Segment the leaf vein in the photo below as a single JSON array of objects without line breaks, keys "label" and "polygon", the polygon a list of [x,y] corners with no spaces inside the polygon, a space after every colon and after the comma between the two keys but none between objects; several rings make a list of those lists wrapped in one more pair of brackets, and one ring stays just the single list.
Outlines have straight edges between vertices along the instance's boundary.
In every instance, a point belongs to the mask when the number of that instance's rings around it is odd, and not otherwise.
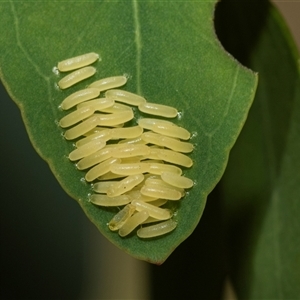
[{"label": "leaf vein", "polygon": [[214,130],[205,133],[207,136],[212,137],[222,126],[222,125],[228,114],[229,113],[230,105],[232,102],[233,96],[236,89],[238,76],[239,74],[240,68],[237,64],[236,69],[230,94],[226,102],[225,108],[222,115],[222,118],[220,118],[220,122],[219,123],[215,128]]},{"label": "leaf vein", "polygon": [[41,70],[37,63],[32,59],[23,45],[21,39],[20,40],[19,25],[19,21],[15,7],[12,0],[10,0],[10,4],[12,13],[14,19],[14,23],[16,38],[17,45],[20,49],[29,63],[31,64],[39,76],[45,80],[47,85],[48,100],[51,106],[52,112],[55,117],[55,109],[54,105],[51,100],[51,99],[50,76],[46,76]]},{"label": "leaf vein", "polygon": [[[207,152],[208,154],[205,162],[203,162],[203,175],[204,173],[205,175],[209,168],[208,167],[211,160],[211,157],[213,153],[212,145],[212,141],[213,137],[217,131],[221,128],[224,121],[229,112],[230,105],[232,102],[233,96],[237,85],[237,81],[240,69],[238,65],[237,65],[235,73],[233,80],[233,82],[229,97],[227,99],[224,111],[223,110],[222,118],[220,118],[220,122],[219,123],[215,128],[215,129],[210,131],[205,131],[205,128],[203,124],[201,124],[201,127],[199,126],[200,129],[208,139],[208,147]],[[201,123],[201,120],[196,123]]]},{"label": "leaf vein", "polygon": [[16,37],[17,44],[20,49],[23,53],[25,57],[28,61],[34,68],[39,75],[49,84],[49,77],[45,76],[39,67],[31,58],[24,47],[21,41],[19,31],[19,21],[14,5],[12,0],[10,0],[11,8],[14,20],[14,22]]},{"label": "leaf vein", "polygon": [[[98,16],[96,13],[92,19],[91,17],[88,23],[87,23],[81,31],[81,33],[79,33],[77,38],[76,41],[75,45],[73,46],[73,50],[70,56],[70,57],[75,56],[76,50],[77,48],[81,48],[81,43],[84,37],[86,37],[86,33],[88,32],[91,27],[92,29],[94,22],[95,24],[95,20],[97,20]],[[78,55],[80,55],[79,53]]]},{"label": "leaf vein", "polygon": [[139,17],[139,13],[137,0],[134,0],[132,1],[133,7],[134,25],[135,29],[135,41],[137,56],[136,70],[137,86],[137,92],[138,94],[142,94],[141,87],[141,53],[142,47],[141,34]]}]

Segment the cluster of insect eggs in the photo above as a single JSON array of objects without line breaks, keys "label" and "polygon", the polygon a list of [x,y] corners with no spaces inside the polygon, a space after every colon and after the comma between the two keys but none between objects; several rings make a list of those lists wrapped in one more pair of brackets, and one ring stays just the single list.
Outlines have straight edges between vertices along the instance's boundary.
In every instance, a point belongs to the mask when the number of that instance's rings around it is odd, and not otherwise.
[{"label": "cluster of insect eggs", "polygon": [[[185,190],[193,187],[193,181],[186,177],[182,176],[182,170],[179,166],[190,168],[194,162],[185,153],[193,152],[193,145],[187,141],[190,137],[190,133],[185,129],[169,121],[155,118],[142,118],[137,121],[138,126],[126,127],[126,123],[134,119],[133,107],[137,107],[143,113],[170,119],[176,117],[178,113],[176,109],[172,107],[148,102],[141,96],[117,88],[126,84],[127,76],[115,76],[95,81],[86,88],[78,91],[65,98],[61,104],[63,110],[74,109],[59,121],[59,125],[63,128],[68,128],[63,135],[68,140],[76,140],[76,149],[69,154],[69,160],[76,161],[78,170],[88,170],[85,176],[86,181],[91,182],[95,193],[90,196],[90,200],[93,204],[108,207],[123,207],[112,219],[108,225],[111,231],[118,231],[119,235],[123,237],[127,235],[140,225],[137,235],[141,238],[149,238],[165,234],[175,229],[177,224],[172,218],[172,211],[162,207],[167,201],[179,201],[185,194]],[[65,89],[95,74],[96,69],[90,65],[100,57],[95,53],[89,53],[59,62],[57,67],[60,72],[73,71],[58,82],[60,88]],[[105,98],[96,98],[105,90]],[[149,223],[155,223],[154,225],[144,226]]]}]

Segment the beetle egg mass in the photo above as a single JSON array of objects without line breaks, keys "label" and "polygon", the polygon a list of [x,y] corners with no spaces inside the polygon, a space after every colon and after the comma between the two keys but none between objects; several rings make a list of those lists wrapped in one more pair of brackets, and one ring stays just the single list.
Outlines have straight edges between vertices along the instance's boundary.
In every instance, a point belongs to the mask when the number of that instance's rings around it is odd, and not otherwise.
[{"label": "beetle egg mass", "polygon": [[[178,117],[178,110],[173,107],[147,101],[144,97],[119,88],[126,84],[128,77],[124,76],[112,76],[97,80],[85,88],[68,95],[62,102],[60,106],[63,110],[68,112],[59,122],[60,127],[66,128],[64,135],[65,139],[75,141],[76,148],[68,154],[69,159],[76,162],[76,168],[86,171],[85,180],[92,183],[94,193],[88,197],[93,205],[109,207],[120,207],[120,211],[108,222],[108,228],[119,233],[122,238],[136,232],[138,237],[142,239],[147,239],[167,234],[175,229],[177,225],[173,211],[167,208],[169,202],[183,201],[186,194],[185,190],[192,188],[194,181],[182,175],[182,168],[192,168],[193,162],[188,155],[194,148],[192,143],[188,142],[191,136],[190,132],[172,122],[172,118]],[[92,52],[62,61],[56,66],[60,72],[73,71],[58,82],[60,88],[65,89],[96,74],[96,69],[90,65],[99,59],[99,55]],[[133,109],[140,111],[142,116],[146,113],[147,117],[136,119]]]}]

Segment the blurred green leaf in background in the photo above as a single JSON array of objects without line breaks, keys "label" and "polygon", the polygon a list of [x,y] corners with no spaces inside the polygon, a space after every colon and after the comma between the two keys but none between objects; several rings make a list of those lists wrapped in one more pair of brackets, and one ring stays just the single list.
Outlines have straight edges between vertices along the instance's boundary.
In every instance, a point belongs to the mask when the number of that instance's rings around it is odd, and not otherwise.
[{"label": "blurred green leaf in background", "polygon": [[[227,11],[227,18],[232,16],[232,12],[240,11],[232,20],[231,27],[219,28],[219,35],[226,48],[236,57],[259,74],[260,81],[255,100],[242,133],[231,153],[230,161],[221,183],[224,217],[226,222],[230,272],[239,298],[244,299],[299,299],[300,291],[300,225],[299,221],[300,209],[300,96],[299,53],[283,20],[275,8],[266,1],[259,1],[239,3],[234,1],[224,1],[220,6],[220,11]],[[242,23],[248,23],[248,31],[236,31]],[[226,38],[235,33],[239,43],[233,42]],[[258,33],[254,41],[248,40],[256,31]],[[237,15],[243,15],[245,19],[241,20]],[[254,30],[260,22],[259,31]]]}]

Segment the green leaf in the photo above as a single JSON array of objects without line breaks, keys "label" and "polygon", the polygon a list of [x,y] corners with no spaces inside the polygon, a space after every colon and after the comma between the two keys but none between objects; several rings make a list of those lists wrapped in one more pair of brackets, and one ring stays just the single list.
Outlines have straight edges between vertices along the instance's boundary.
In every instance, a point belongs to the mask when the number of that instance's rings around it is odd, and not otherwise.
[{"label": "green leaf", "polygon": [[[298,299],[300,294],[299,284],[300,280],[300,228],[299,224],[300,206],[300,177],[299,173],[300,165],[300,125],[299,121],[300,109],[300,87],[299,54],[283,20],[274,7],[261,0],[257,5],[262,13],[257,17],[256,10],[252,9],[252,20],[248,19],[250,28],[260,22],[260,29],[257,33],[256,44],[249,45],[246,36],[246,32],[239,32],[237,39],[247,47],[253,49],[249,57],[249,66],[259,72],[260,82],[255,100],[244,128],[235,146],[232,151],[229,163],[222,181],[222,189],[225,200],[225,206],[224,211],[226,216],[232,279],[237,292],[237,297],[243,299]],[[246,3],[228,2],[227,7],[228,11],[241,8]],[[239,27],[239,21],[237,17],[232,21],[234,27]],[[238,52],[240,51],[231,44],[232,50]],[[227,36],[231,33],[227,31],[223,36]]]},{"label": "green leaf", "polygon": [[[207,196],[219,180],[224,171],[230,151],[244,123],[255,93],[257,79],[254,73],[240,65],[224,51],[217,39],[214,31],[213,16],[216,1],[209,2],[139,1],[128,2],[117,2],[97,1],[81,2],[65,1],[60,3],[54,2],[5,2],[0,4],[1,22],[2,32],[9,32],[13,34],[3,34],[0,53],[1,78],[11,97],[19,105],[28,132],[33,145],[42,158],[46,160],[57,179],[70,196],[77,200],[88,217],[110,241],[122,249],[137,258],[161,264],[179,244],[190,235],[197,225],[204,209]],[[106,224],[118,210],[98,207],[88,202],[88,194],[92,193],[91,186],[83,180],[84,172],[77,171],[75,165],[66,158],[73,146],[62,138],[62,130],[57,125],[57,121],[65,114],[57,108],[62,100],[71,93],[84,87],[95,79],[128,73],[131,78],[124,89],[143,95],[150,101],[176,106],[182,113],[182,118],[177,118],[175,122],[195,134],[192,141],[197,147],[191,155],[195,166],[183,172],[189,177],[195,180],[196,185],[180,203],[172,204],[179,225],[174,232],[162,237],[150,240],[140,240],[134,233],[126,238],[120,238],[116,233],[110,232]],[[95,76],[65,91],[57,90],[56,84],[60,77],[53,73],[52,69],[60,60],[91,51],[100,53],[102,60],[94,64],[98,71]]]}]

